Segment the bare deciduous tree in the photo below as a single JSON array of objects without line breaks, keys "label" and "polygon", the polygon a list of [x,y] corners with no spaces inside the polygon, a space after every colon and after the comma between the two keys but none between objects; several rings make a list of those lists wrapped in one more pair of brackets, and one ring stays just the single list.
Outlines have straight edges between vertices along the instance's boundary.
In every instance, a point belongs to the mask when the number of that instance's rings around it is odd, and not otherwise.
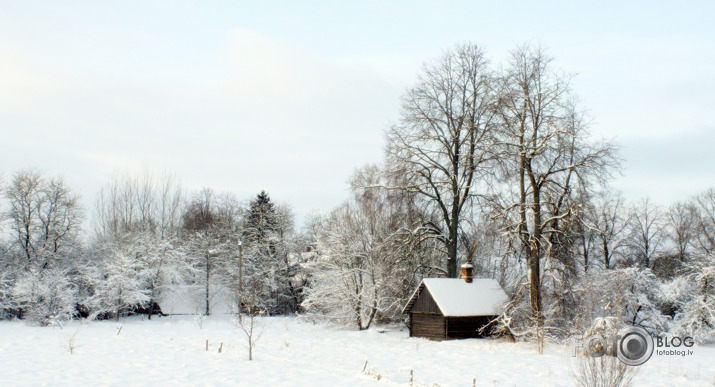
[{"label": "bare deciduous tree", "polygon": [[416,85],[409,90],[403,100],[401,121],[387,132],[388,156],[394,173],[406,174],[408,184],[402,188],[422,196],[437,214],[438,222],[425,224],[430,231],[445,247],[447,259],[446,274],[450,277],[457,277],[458,236],[463,213],[471,201],[486,163],[492,156],[490,152],[494,98],[490,85],[491,77],[482,49],[474,45],[465,45],[447,53],[437,62],[425,66]]},{"label": "bare deciduous tree", "polygon": [[715,255],[715,188],[710,188],[703,193],[697,196],[694,201],[695,210],[698,214],[698,219],[696,224],[697,230],[697,248],[702,255],[707,255],[711,256]]},{"label": "bare deciduous tree", "polygon": [[595,199],[592,206],[582,219],[586,226],[593,231],[597,240],[597,248],[600,252],[605,269],[611,268],[612,263],[616,257],[620,256],[621,251],[625,247],[627,240],[626,230],[629,222],[628,214],[625,208],[624,199],[620,193],[611,193],[607,191]]},{"label": "bare deciduous tree", "polygon": [[183,214],[183,239],[185,243],[187,254],[192,262],[196,276],[193,281],[205,288],[205,312],[208,316],[211,311],[211,300],[217,292],[212,290],[220,288],[226,290],[236,283],[232,283],[233,273],[238,265],[236,261],[240,231],[238,227],[238,203],[231,194],[217,195],[209,188],[204,188],[194,196],[187,206]]},{"label": "bare deciduous tree", "polygon": [[689,202],[678,202],[670,206],[667,215],[667,233],[676,250],[676,254],[681,263],[687,260],[696,232],[697,218],[697,212],[693,203]]},{"label": "bare deciduous tree", "polygon": [[351,200],[334,209],[325,219],[316,237],[317,256],[309,265],[311,276],[306,298],[303,305],[308,314],[337,323],[363,330],[369,328],[374,321],[380,318],[389,319],[399,314],[405,294],[414,290],[416,273],[422,268],[412,249],[415,244],[415,239],[410,231],[414,223],[409,198],[403,197],[403,192],[383,189],[362,189],[358,187],[384,185],[386,179],[374,165],[357,171],[352,182],[354,189]]},{"label": "bare deciduous tree", "polygon": [[176,235],[180,229],[184,195],[183,189],[177,178],[173,175],[166,173],[157,178],[146,168],[141,173],[133,174],[127,173],[121,174],[115,173],[107,184],[101,189],[95,210],[94,226],[96,234],[101,238],[120,238],[127,233],[148,232],[157,235],[160,239],[169,238]]},{"label": "bare deciduous tree", "polygon": [[369,328],[378,313],[397,301],[391,288],[394,273],[390,270],[395,260],[388,253],[386,245],[395,234],[383,233],[388,225],[374,220],[377,216],[384,220],[374,208],[369,208],[351,203],[346,203],[331,212],[318,239],[319,258],[310,266],[313,274],[308,294],[303,306],[308,312],[337,323],[349,323],[361,330]]},{"label": "bare deciduous tree", "polygon": [[650,268],[654,260],[660,252],[664,238],[664,229],[663,216],[660,206],[653,204],[648,198],[644,198],[631,209],[630,224],[630,229],[631,235],[630,239],[631,249],[637,264],[639,264],[646,268]]},{"label": "bare deciduous tree", "polygon": [[10,209],[6,215],[10,222],[11,231],[16,245],[25,259],[24,264],[40,267],[47,267],[63,253],[63,249],[72,247],[79,233],[82,220],[84,215],[77,195],[72,192],[61,177],[49,178],[43,176],[41,172],[34,170],[24,170],[14,174],[12,181],[5,194],[10,203]]},{"label": "bare deciduous tree", "polygon": [[196,260],[196,265],[205,277],[203,283],[205,287],[205,315],[210,315],[210,309],[212,274],[215,270],[216,261],[219,257],[217,253],[220,244],[222,227],[215,203],[215,195],[211,189],[205,187],[200,193],[196,195],[188,205],[183,215],[183,228],[188,235],[189,254]]},{"label": "bare deciduous tree", "polygon": [[242,288],[241,292],[237,293],[237,301],[238,307],[237,312],[231,322],[240,329],[245,334],[248,348],[249,361],[253,360],[253,354],[256,343],[261,337],[263,326],[258,322],[257,317],[265,314],[265,308],[262,304],[262,294],[266,291],[262,288],[264,284],[263,281],[256,281],[254,277],[250,281],[246,282]]},{"label": "bare deciduous tree", "polygon": [[543,326],[542,283],[543,260],[554,257],[561,248],[567,218],[573,216],[577,203],[572,196],[578,186],[582,187],[605,176],[613,162],[613,147],[608,143],[589,142],[582,116],[572,101],[567,79],[553,70],[550,58],[541,47],[523,46],[512,52],[511,64],[499,81],[499,114],[501,121],[499,145],[502,153],[504,188],[495,201],[498,215],[503,218],[506,230],[520,242],[528,267],[527,279],[532,317],[537,328],[538,342],[542,342],[541,330]]}]

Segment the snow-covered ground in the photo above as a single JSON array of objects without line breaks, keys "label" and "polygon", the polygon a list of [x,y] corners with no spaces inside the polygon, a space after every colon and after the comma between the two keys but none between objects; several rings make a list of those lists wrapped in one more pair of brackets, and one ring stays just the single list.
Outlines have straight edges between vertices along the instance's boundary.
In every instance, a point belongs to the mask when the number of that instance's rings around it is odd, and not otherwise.
[{"label": "snow-covered ground", "polygon": [[[172,316],[146,321],[137,316],[117,322],[105,321],[85,323],[73,322],[63,327],[35,327],[22,322],[0,322],[0,385],[59,385],[63,386],[130,385],[325,386],[367,386],[408,385],[412,370],[415,385],[434,386],[471,386],[475,377],[477,385],[498,386],[533,386],[572,385],[570,373],[572,358],[568,346],[550,346],[540,357],[530,345],[483,339],[437,342],[408,337],[407,330],[394,327],[381,334],[377,329],[362,332],[337,329],[288,318],[262,318],[263,332],[254,351],[255,361],[248,361],[245,339],[241,330],[230,324],[228,316],[209,317],[200,328],[192,316]],[[640,368],[634,385],[715,386],[715,347],[694,347],[694,355],[687,357],[654,356]],[[76,346],[72,354],[66,349],[73,334]],[[223,352],[217,352],[223,342]],[[206,352],[206,339],[210,348]]]}]

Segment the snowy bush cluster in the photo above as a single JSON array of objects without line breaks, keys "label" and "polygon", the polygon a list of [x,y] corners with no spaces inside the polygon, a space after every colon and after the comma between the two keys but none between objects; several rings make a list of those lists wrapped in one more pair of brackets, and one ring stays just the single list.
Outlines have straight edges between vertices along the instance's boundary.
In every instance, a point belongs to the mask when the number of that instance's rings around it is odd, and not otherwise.
[{"label": "snowy bush cluster", "polygon": [[[253,315],[296,314],[363,330],[375,322],[402,321],[401,309],[421,279],[429,277],[456,277],[459,264],[472,263],[477,276],[497,279],[511,297],[498,321],[501,332],[541,343],[582,333],[602,319],[637,325],[659,334],[688,334],[703,342],[711,339],[715,328],[715,188],[665,208],[644,199],[630,203],[607,184],[619,165],[614,144],[589,138],[582,110],[574,101],[567,77],[553,67],[551,58],[540,47],[522,46],[513,50],[509,63],[492,67],[479,46],[464,44],[425,66],[414,86],[404,95],[400,120],[387,130],[385,161],[357,169],[350,181],[350,194],[345,203],[309,218],[298,231],[289,207],[274,204],[265,191],[243,204],[230,194],[216,194],[210,188],[188,195],[173,176],[154,177],[150,172],[114,176],[101,191],[92,212],[81,207],[78,196],[61,180],[30,169],[5,177],[0,250],[0,318],[22,318],[45,324],[72,318],[115,318],[132,313],[154,314],[156,302],[178,284],[205,288],[205,309],[194,311],[209,315],[211,294],[218,287],[230,294],[233,310]],[[91,213],[92,230],[81,230],[86,214]]]}]

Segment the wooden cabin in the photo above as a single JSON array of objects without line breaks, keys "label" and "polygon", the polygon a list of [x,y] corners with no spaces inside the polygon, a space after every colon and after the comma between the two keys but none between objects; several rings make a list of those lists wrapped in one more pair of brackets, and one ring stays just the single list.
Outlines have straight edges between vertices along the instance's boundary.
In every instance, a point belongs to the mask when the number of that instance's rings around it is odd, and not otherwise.
[{"label": "wooden cabin", "polygon": [[409,314],[409,326],[410,336],[417,337],[423,337],[435,340],[474,338],[486,336],[490,333],[488,329],[481,331],[485,326],[501,313],[501,309],[508,299],[507,295],[498,283],[492,279],[473,279],[471,275],[471,265],[464,265],[462,269],[462,278],[433,278],[423,279],[403,309],[403,313]]}]

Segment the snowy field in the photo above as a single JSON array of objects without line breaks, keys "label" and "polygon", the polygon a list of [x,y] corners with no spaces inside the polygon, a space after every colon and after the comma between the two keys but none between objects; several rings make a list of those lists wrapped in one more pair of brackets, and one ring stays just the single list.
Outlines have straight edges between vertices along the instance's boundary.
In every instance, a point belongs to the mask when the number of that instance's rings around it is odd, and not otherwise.
[{"label": "snowy field", "polygon": [[[529,344],[480,339],[436,342],[408,337],[407,330],[393,327],[381,334],[377,329],[362,332],[341,330],[288,318],[261,318],[262,335],[257,343],[253,361],[248,361],[244,335],[223,316],[207,318],[200,327],[192,316],[175,316],[144,320],[140,317],[124,319],[120,322],[106,321],[85,323],[73,322],[63,327],[35,327],[22,322],[0,322],[0,385],[48,385],[52,386],[139,385],[164,386],[174,385],[277,386],[372,386],[409,385],[411,369],[416,386],[471,386],[474,377],[478,386],[533,386],[572,385],[570,373],[572,358],[568,347],[550,346],[540,357]],[[689,357],[670,357],[654,355],[639,371],[634,385],[715,386],[715,347],[694,347],[694,354]],[[72,334],[76,337],[72,354],[67,350]],[[223,342],[223,352],[217,352]],[[206,339],[210,348],[206,352]]]}]

